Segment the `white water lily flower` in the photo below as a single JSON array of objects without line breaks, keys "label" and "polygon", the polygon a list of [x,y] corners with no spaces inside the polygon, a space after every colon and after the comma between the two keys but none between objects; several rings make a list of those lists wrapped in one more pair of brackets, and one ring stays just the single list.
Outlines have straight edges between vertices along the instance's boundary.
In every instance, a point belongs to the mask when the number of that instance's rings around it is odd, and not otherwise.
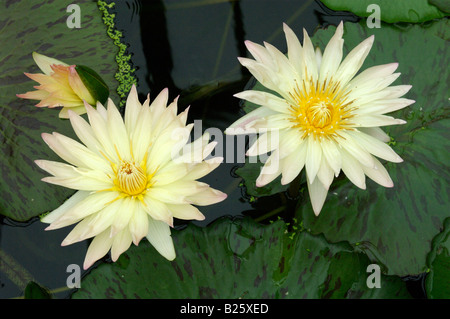
[{"label": "white water lily flower", "polygon": [[[85,103],[89,124],[80,116],[69,110],[70,122],[81,143],[58,133],[42,134],[43,139],[55,153],[69,164],[37,159],[36,164],[53,176],[44,178],[43,181],[77,190],[64,204],[44,217],[42,221],[50,224],[45,230],[56,229],[78,223],[61,244],[67,245],[94,237],[88,249],[84,264],[85,270],[110,251],[113,262],[133,243],[137,245],[145,236],[161,255],[172,261],[176,256],[169,227],[173,225],[173,218],[203,220],[204,216],[194,205],[210,205],[224,200],[227,195],[196,180],[211,172],[222,162],[222,158],[205,159],[214,149],[216,142],[208,143],[210,137],[206,134],[191,143],[187,144],[193,124],[186,125],[188,109],[177,116],[177,99],[167,107],[168,89],[163,90],[150,105],[149,96],[143,105],[139,102],[136,89],[133,85],[127,100],[124,120],[110,98],[106,109],[99,102],[96,109]],[[196,161],[188,161],[194,157]]]},{"label": "white water lily flower", "polygon": [[[261,106],[234,122],[226,131],[227,134],[242,134],[253,133],[257,130],[266,130],[250,148],[247,155],[254,156],[272,152],[256,181],[258,187],[264,186],[282,174],[281,184],[287,184],[294,180],[305,167],[308,187],[313,209],[316,215],[320,213],[333,178],[343,171],[350,181],[360,188],[365,189],[365,175],[384,187],[392,187],[393,183],[387,171],[376,157],[392,162],[402,162],[401,158],[385,143],[391,139],[378,127],[383,126],[407,123],[384,114],[401,109],[415,102],[401,97],[410,90],[410,85],[389,86],[401,73],[394,73],[399,63],[394,63],[370,67],[356,75],[373,45],[374,37],[369,37],[353,49],[343,60],[343,23],[341,22],[322,54],[320,50],[315,51],[308,35],[304,30],[304,41],[302,46],[293,31],[284,23],[284,29],[288,50],[287,57],[267,42],[262,46],[246,40],[246,46],[255,59],[239,58],[240,63],[248,68],[256,80],[276,94],[253,90],[241,92],[234,96]],[[279,137],[279,144],[267,143],[268,137],[275,129]],[[276,158],[278,166],[272,165]]]}]

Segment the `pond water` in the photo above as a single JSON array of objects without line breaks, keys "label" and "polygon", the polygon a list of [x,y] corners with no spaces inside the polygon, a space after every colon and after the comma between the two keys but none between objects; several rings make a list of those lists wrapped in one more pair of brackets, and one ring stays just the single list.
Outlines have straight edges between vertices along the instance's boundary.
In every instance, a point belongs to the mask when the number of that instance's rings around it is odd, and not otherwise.
[{"label": "pond water", "polygon": [[[185,0],[145,1],[118,1],[115,8],[117,28],[123,31],[125,41],[129,47],[138,80],[138,91],[142,101],[149,91],[154,98],[162,88],[169,87],[170,100],[180,95],[179,105],[181,110],[191,105],[188,122],[201,119],[202,130],[213,127],[222,131],[242,115],[240,101],[231,96],[244,89],[250,80],[250,74],[237,62],[237,56],[247,56],[244,40],[249,39],[260,44],[266,40],[285,52],[286,46],[281,23],[286,22],[295,30],[306,29],[311,35],[318,26],[337,25],[340,20],[358,21],[352,14],[332,12],[313,0],[298,1],[292,0],[243,0],[239,1],[209,0]],[[68,232],[68,228],[48,232],[44,231],[45,226],[37,218],[24,223],[16,222],[3,217],[0,221],[0,261],[3,265],[0,275],[0,298],[13,298],[22,296],[25,285],[33,280],[48,288],[56,298],[70,298],[71,290],[66,288],[67,268],[69,264],[82,265],[88,245],[87,241],[64,247],[59,246]],[[225,202],[201,208],[207,220],[195,224],[205,226],[221,216],[234,216],[249,215],[264,222],[270,219],[265,217],[277,205],[278,197],[263,198],[255,202],[245,194],[245,190],[240,184],[242,180],[233,173],[237,163],[230,162],[222,165],[203,180],[207,183],[229,195]],[[288,209],[283,217],[290,218]],[[184,227],[181,222],[176,227]],[[217,147],[224,149],[223,144]]]}]

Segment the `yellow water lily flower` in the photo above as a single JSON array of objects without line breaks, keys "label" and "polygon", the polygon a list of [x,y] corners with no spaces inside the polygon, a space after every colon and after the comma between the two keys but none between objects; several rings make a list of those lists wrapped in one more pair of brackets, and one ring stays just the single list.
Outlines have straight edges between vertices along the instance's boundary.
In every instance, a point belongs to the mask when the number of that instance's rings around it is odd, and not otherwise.
[{"label": "yellow water lily flower", "polygon": [[186,125],[188,109],[177,116],[177,99],[167,106],[168,90],[163,90],[150,105],[149,96],[143,104],[138,101],[137,89],[133,86],[126,102],[124,120],[110,98],[106,108],[99,102],[95,108],[85,103],[89,123],[74,112],[68,111],[70,122],[81,143],[58,133],[48,134],[43,132],[42,137],[49,147],[67,163],[37,159],[36,164],[53,176],[45,177],[43,181],[77,190],[64,204],[40,220],[50,224],[46,229],[51,230],[78,223],[63,241],[62,245],[67,245],[94,237],[88,249],[84,264],[85,269],[104,256],[110,249],[113,262],[133,243],[137,245],[145,236],[161,255],[172,261],[176,256],[170,230],[174,218],[190,220],[201,220],[205,217],[194,205],[202,206],[216,203],[225,199],[227,195],[197,180],[211,172],[222,162],[222,158],[207,158],[214,149],[216,142],[209,143],[209,134],[205,134],[191,143],[187,143],[194,124]]},{"label": "yellow water lily flower", "polygon": [[[288,48],[287,56],[268,43],[263,46],[246,40],[246,46],[255,59],[239,58],[240,63],[247,68],[259,82],[275,94],[249,89],[234,96],[261,105],[234,123],[226,130],[226,134],[244,134],[253,133],[257,130],[264,131],[248,151],[249,157],[272,152],[256,181],[257,186],[264,186],[281,174],[281,184],[289,184],[305,168],[309,193],[314,213],[319,215],[334,177],[342,170],[351,182],[362,189],[366,188],[365,175],[384,187],[392,187],[393,183],[387,171],[376,157],[392,162],[398,163],[403,161],[386,143],[391,139],[378,127],[407,123],[384,114],[407,107],[415,101],[401,97],[411,89],[410,85],[389,86],[399,77],[400,73],[394,73],[399,63],[393,63],[371,67],[357,74],[372,46],[375,37],[369,37],[358,45],[343,59],[343,23],[341,22],[322,54],[320,49],[315,50],[306,30],[302,46],[293,31],[285,24],[283,26]],[[267,143],[274,131],[279,138],[279,143]]]},{"label": "yellow water lily flower", "polygon": [[32,55],[35,62],[43,73],[32,74],[30,73],[23,73],[29,78],[39,83],[39,85],[34,87],[37,91],[32,91],[22,94],[17,94],[17,97],[27,99],[40,100],[36,107],[47,107],[51,108],[58,107],[63,107],[59,114],[59,118],[68,118],[68,111],[69,109],[78,114],[82,114],[86,113],[83,100],[91,105],[95,105],[97,101],[104,103],[109,95],[108,88],[101,78],[92,70],[84,66],[69,65],[56,59],[34,52]]}]

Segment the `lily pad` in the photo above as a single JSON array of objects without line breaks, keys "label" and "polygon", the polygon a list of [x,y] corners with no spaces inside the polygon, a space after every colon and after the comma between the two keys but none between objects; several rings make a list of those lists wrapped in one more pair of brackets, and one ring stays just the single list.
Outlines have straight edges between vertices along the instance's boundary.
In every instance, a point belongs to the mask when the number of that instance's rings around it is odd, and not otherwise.
[{"label": "lily pad", "polygon": [[174,244],[177,250],[177,258],[170,262],[161,257],[147,242],[143,242],[137,247],[131,247],[121,258],[127,262],[101,264],[82,279],[80,288],[71,298],[175,298],[179,299],[214,298],[250,299],[255,298],[406,298],[410,296],[403,281],[397,277],[380,275],[381,289],[368,287],[366,282],[369,274],[366,267],[371,263],[365,255],[354,251],[347,243],[330,244],[321,236],[314,236],[305,231],[294,233],[287,232],[285,223],[281,221],[265,226],[256,223],[249,219],[233,219],[223,218],[204,228],[191,224],[183,230],[173,231]]},{"label": "lily pad", "polygon": [[[316,234],[323,233],[327,239],[333,242],[348,241],[353,244],[361,243],[361,248],[374,260],[385,267],[388,274],[404,275],[424,273],[427,269],[426,259],[433,237],[440,232],[445,218],[449,216],[448,209],[450,192],[448,182],[450,178],[449,161],[450,138],[449,134],[450,124],[448,102],[448,71],[449,57],[446,53],[449,26],[447,20],[443,19],[426,25],[412,25],[404,29],[386,24],[380,29],[369,29],[363,24],[345,24],[345,44],[349,49],[371,34],[375,34],[375,44],[363,67],[399,61],[400,84],[412,84],[413,87],[406,97],[415,99],[416,103],[391,115],[407,120],[407,124],[385,129],[393,139],[391,143],[394,150],[405,160],[401,164],[388,163],[386,167],[394,183],[394,188],[384,188],[368,180],[367,190],[360,190],[345,179],[336,181],[332,184],[325,204],[319,217],[315,217],[309,203],[305,201],[298,204],[297,218],[302,218],[306,227]],[[327,43],[335,28],[318,32],[314,37],[316,43]]]},{"label": "lily pad", "polygon": [[373,5],[379,6],[380,20],[390,23],[401,22],[410,22],[414,23],[423,22],[444,17],[448,14],[440,10],[445,6],[438,0],[436,2],[425,0],[391,1],[393,0],[360,0],[356,1],[352,0],[321,0],[327,7],[335,11],[349,11],[361,17],[368,17],[374,13]]},{"label": "lily pad", "polygon": [[[37,102],[17,98],[16,94],[31,91],[36,83],[25,76],[22,72],[41,73],[31,57],[33,51],[55,58],[69,64],[83,64],[96,71],[111,89],[118,87],[114,75],[118,66],[114,60],[117,49],[106,33],[106,28],[102,21],[102,17],[95,2],[86,0],[77,2],[80,8],[80,29],[70,29],[65,22],[72,12],[66,12],[67,8],[74,1],[66,0],[55,2],[43,1],[28,2],[30,1],[1,1],[0,6],[0,42],[3,46],[0,55],[0,170],[2,177],[0,184],[0,213],[15,220],[24,221],[58,207],[73,191],[39,181],[45,174],[33,162],[37,159],[57,160],[56,156],[41,139],[41,133],[54,131],[74,137],[69,121],[58,118],[59,110],[34,107]],[[117,96],[115,92],[111,92],[112,99],[116,100]]]},{"label": "lily pad", "polygon": [[282,185],[280,176],[270,183],[262,187],[257,187],[255,182],[258,176],[263,165],[260,161],[254,162],[250,162],[248,157],[244,165],[235,170],[237,175],[243,178],[246,193],[251,196],[260,197],[264,196],[268,196],[282,192],[284,192],[290,185]]},{"label": "lily pad", "polygon": [[433,240],[433,248],[428,257],[430,271],[427,276],[425,285],[428,297],[436,299],[450,299],[450,217],[446,221],[444,230]]}]

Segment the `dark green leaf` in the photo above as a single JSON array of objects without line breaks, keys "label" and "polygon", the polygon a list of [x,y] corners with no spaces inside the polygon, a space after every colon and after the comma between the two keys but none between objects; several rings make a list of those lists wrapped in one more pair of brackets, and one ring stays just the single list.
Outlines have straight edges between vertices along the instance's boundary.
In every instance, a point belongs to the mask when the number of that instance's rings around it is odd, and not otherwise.
[{"label": "dark green leaf", "polygon": [[27,284],[24,295],[25,300],[26,299],[50,299],[52,298],[50,292],[45,288],[41,286],[35,282],[32,281]]},{"label": "dark green leaf", "polygon": [[243,178],[245,188],[247,194],[255,197],[268,196],[282,192],[286,190],[290,185],[281,185],[281,176],[280,176],[270,183],[262,187],[257,187],[255,182],[258,176],[263,165],[260,161],[252,164],[247,157],[245,165],[241,167],[236,170],[236,174]]},{"label": "dark green leaf", "polygon": [[177,258],[171,262],[164,259],[145,241],[137,247],[133,246],[125,253],[129,259],[127,268],[116,264],[102,264],[83,278],[80,289],[73,294],[72,298],[247,298],[409,298],[404,282],[397,277],[381,275],[381,289],[367,287],[366,280],[369,274],[366,270],[370,262],[365,255],[354,251],[348,244],[328,244],[322,236],[314,236],[306,232],[288,233],[285,224],[280,221],[267,226],[257,224],[249,219],[238,219],[232,220],[223,218],[204,229],[191,224],[186,229],[172,232],[177,253]]},{"label": "dark green leaf", "polygon": [[432,5],[436,6],[439,10],[448,14],[449,12],[450,14],[450,1],[446,0],[428,0],[428,2]]},{"label": "dark green leaf", "polygon": [[360,0],[356,1],[352,0],[320,0],[329,8],[336,11],[349,11],[361,17],[369,17],[375,10],[368,6],[375,5],[379,6],[380,20],[390,23],[401,22],[410,22],[415,23],[427,21],[446,16],[445,12],[441,11],[442,6],[435,7],[432,2],[427,0],[413,0],[403,1],[381,0]]},{"label": "dark green leaf", "polygon": [[103,104],[106,102],[109,95],[109,91],[108,87],[101,77],[93,70],[91,68],[81,65],[77,65],[75,68],[81,80],[91,94],[93,98]]},{"label": "dark green leaf", "polygon": [[428,257],[430,271],[427,276],[426,281],[426,290],[429,298],[442,299],[450,299],[450,217],[446,221],[444,230],[433,240],[433,247]]}]

